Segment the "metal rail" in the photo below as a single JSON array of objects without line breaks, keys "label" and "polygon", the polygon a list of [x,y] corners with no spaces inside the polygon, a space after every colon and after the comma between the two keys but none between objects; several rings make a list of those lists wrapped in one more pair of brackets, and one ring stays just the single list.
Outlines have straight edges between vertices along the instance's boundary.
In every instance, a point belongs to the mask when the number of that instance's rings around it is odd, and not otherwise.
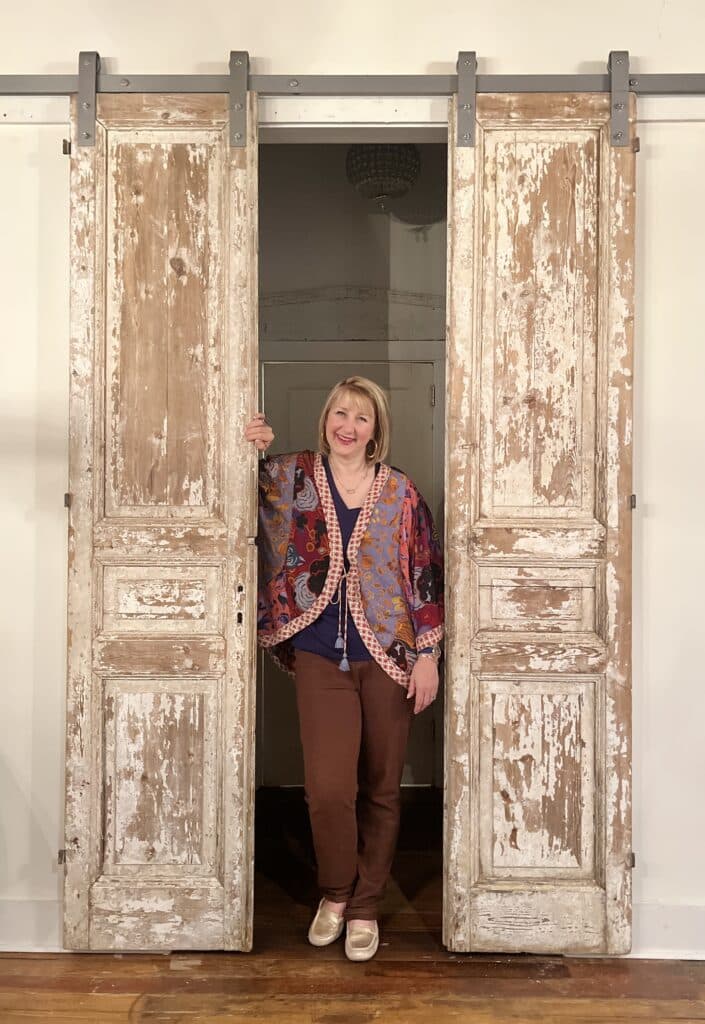
[{"label": "metal rail", "polygon": [[705,94],[705,74],[641,75],[631,73],[628,51],[610,51],[606,75],[477,75],[476,51],[460,51],[456,65],[457,74],[420,76],[373,75],[292,76],[276,75],[250,75],[248,51],[231,51],[229,76],[169,75],[118,76],[101,74],[99,54],[93,50],[79,53],[79,72],[77,76],[0,76],[0,95],[62,95],[76,93],[78,97],[78,147],[92,147],[95,142],[96,95],[102,93],[224,93],[229,95],[230,144],[234,147],[245,147],[247,137],[246,96],[248,89],[264,96],[447,96],[458,93],[457,142],[458,147],[475,146],[476,98],[478,93],[513,93],[610,92],[610,142],[612,146],[624,147],[630,144],[628,125],[628,95],[630,91],[643,95],[676,95]]},{"label": "metal rail", "polygon": [[[386,75],[267,75],[249,74],[247,88],[263,96],[306,95],[395,96],[437,96],[450,95],[458,91],[458,74],[404,76]],[[97,73],[96,93],[229,93],[230,75],[120,75]],[[547,92],[610,92],[610,74],[576,75],[491,75],[477,74],[476,93]],[[705,73],[657,74],[638,74],[632,71],[629,76],[629,90],[639,95],[705,95]],[[0,75],[0,95],[35,96],[68,95],[78,93],[79,75]]]}]

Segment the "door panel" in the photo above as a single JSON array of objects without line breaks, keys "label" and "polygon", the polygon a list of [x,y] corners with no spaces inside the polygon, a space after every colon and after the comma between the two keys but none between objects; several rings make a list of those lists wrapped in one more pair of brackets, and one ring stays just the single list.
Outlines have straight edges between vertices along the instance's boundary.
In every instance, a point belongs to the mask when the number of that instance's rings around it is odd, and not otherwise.
[{"label": "door panel", "polygon": [[447,588],[446,773],[444,941],[451,949],[613,953],[629,951],[631,938],[630,524],[634,205],[634,152],[610,147],[608,95],[479,95],[476,147],[456,147],[456,100],[450,104],[446,517]]},{"label": "door panel", "polygon": [[257,337],[256,96],[248,96],[248,141],[242,149],[229,148],[227,96],[99,96],[96,148],[78,148],[74,100],[71,211],[72,240],[69,639],[66,812],[65,946],[77,949],[252,948],[254,706],[255,702],[256,452],[240,438],[257,400]]}]

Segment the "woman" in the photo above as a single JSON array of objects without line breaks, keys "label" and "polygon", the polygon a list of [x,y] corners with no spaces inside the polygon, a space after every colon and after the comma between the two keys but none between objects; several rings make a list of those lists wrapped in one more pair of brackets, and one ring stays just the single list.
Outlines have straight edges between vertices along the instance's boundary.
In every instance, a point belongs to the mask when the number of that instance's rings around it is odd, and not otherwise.
[{"label": "woman", "polygon": [[[385,464],[390,435],[389,405],[384,391],[371,380],[355,376],[340,381],[329,393],[319,419],[318,450],[267,457],[260,463],[258,641],[295,680],[304,765],[305,787],[322,896],[307,937],[317,947],[336,941],[347,921],[345,952],[350,960],[367,960],[375,954],[379,941],[377,913],[390,871],[399,830],[401,779],[412,711],[417,714],[435,699],[438,688],[439,643],[443,635],[442,551],[430,511],[418,489],[404,473]],[[275,436],[261,413],[248,424],[245,437],[265,452]]]}]

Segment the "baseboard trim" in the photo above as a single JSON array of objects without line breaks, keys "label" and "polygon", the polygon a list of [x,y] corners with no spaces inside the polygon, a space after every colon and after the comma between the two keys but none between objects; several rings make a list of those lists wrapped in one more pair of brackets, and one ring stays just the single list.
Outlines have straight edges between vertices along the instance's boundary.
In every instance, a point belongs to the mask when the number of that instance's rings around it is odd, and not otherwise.
[{"label": "baseboard trim", "polygon": [[633,906],[633,948],[629,956],[639,958],[705,960],[705,904],[671,904],[652,902],[635,902]]},{"label": "baseboard trim", "polygon": [[0,951],[9,952],[61,952],[65,950],[62,944],[62,905],[60,900],[0,900]]},{"label": "baseboard trim", "polygon": [[[669,904],[640,902],[633,905],[633,950],[625,957],[634,958],[705,960],[705,905]],[[62,909],[60,900],[0,900],[0,952],[65,952],[61,943],[62,927]]]}]

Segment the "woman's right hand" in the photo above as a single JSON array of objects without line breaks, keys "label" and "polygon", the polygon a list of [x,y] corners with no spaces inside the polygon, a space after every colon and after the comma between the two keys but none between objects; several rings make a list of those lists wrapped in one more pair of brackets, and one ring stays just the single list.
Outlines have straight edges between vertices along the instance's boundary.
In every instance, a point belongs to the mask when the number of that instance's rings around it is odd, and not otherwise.
[{"label": "woman's right hand", "polygon": [[245,432],[245,439],[253,442],[259,451],[265,451],[271,444],[274,438],[274,433],[270,425],[268,424],[264,413],[257,413],[250,422],[246,425]]}]

